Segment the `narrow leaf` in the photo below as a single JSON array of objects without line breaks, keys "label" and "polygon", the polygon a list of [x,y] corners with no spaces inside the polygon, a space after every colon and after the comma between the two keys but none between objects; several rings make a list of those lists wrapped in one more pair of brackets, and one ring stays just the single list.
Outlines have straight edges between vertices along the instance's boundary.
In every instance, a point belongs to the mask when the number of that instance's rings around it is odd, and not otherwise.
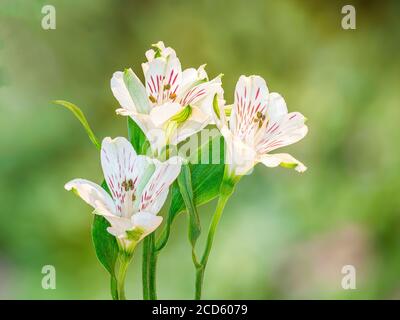
[{"label": "narrow leaf", "polygon": [[54,103],[63,106],[71,111],[80,122],[82,124],[88,135],[93,144],[100,150],[101,146],[92,130],[91,129],[89,124],[84,114],[79,107],[67,101],[61,100],[55,100]]},{"label": "narrow leaf", "polygon": [[146,154],[147,151],[150,146],[149,142],[147,138],[143,132],[133,119],[132,120],[129,116],[128,119],[128,136],[131,143],[135,150],[138,154]]},{"label": "narrow leaf", "polygon": [[[115,265],[117,261],[119,248],[115,237],[110,234],[107,229],[110,225],[108,221],[102,216],[95,214],[92,227],[92,238],[96,254],[97,257],[106,270],[110,273],[111,277],[111,285],[115,280]],[[109,190],[104,180],[102,186],[108,193]]]},{"label": "narrow leaf", "polygon": [[188,164],[184,164],[181,169],[181,171],[177,179],[180,192],[187,211],[189,216],[189,239],[193,247],[194,247],[197,240],[201,232],[200,220],[198,214],[197,208],[194,202],[194,196],[192,186],[191,173],[190,168]]},{"label": "narrow leaf", "polygon": [[[223,178],[225,166],[224,163],[224,146],[222,143],[220,155],[219,164],[189,164],[190,169],[194,203],[196,207],[211,201],[219,195],[220,187]],[[175,182],[171,188],[171,204],[166,219],[166,224],[164,229],[157,242],[156,251],[161,250],[166,244],[168,240],[170,232],[170,228],[175,218],[179,213],[183,212],[186,208],[184,201],[182,197],[178,182]],[[219,136],[200,147],[196,155],[191,159],[201,159],[201,155],[206,152],[209,152],[213,143],[216,143],[216,139],[221,139],[221,137]]]}]

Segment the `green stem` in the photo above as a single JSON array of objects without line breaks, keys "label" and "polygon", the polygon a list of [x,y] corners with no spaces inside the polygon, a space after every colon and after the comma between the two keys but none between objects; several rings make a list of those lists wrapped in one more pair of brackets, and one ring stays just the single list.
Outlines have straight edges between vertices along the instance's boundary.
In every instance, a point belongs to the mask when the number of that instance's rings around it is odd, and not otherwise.
[{"label": "green stem", "polygon": [[143,300],[157,300],[156,287],[156,274],[157,254],[155,246],[155,238],[154,233],[149,234],[144,240],[143,247],[143,260],[142,271],[143,293]]},{"label": "green stem", "polygon": [[148,272],[149,286],[149,299],[152,300],[157,300],[156,285],[156,273],[157,257],[157,253],[155,249],[155,240],[154,233],[153,233],[149,235],[150,239],[149,252],[149,268]]},{"label": "green stem", "polygon": [[195,295],[195,299],[197,300],[201,299],[203,283],[205,270],[212,247],[216,230],[221,217],[225,206],[229,198],[233,191],[234,185],[229,181],[224,179],[221,186],[221,194],[219,198],[218,203],[209,228],[207,239],[206,246],[199,265],[196,266],[196,272]]},{"label": "green stem", "polygon": [[200,300],[201,298],[202,292],[202,288],[204,276],[205,267],[201,267],[196,269],[196,273],[195,292],[195,300]]},{"label": "green stem", "polygon": [[143,299],[148,301],[149,297],[149,286],[148,282],[149,264],[149,238],[145,237],[143,241],[143,247],[142,268],[142,279],[143,295]]},{"label": "green stem", "polygon": [[110,283],[110,287],[111,295],[113,300],[118,300],[118,295],[117,280],[115,276],[111,276]]},{"label": "green stem", "polygon": [[118,299],[121,300],[126,300],[125,293],[125,282],[126,272],[130,262],[130,258],[129,258],[124,254],[120,254],[119,259],[119,269],[117,279],[117,285]]}]

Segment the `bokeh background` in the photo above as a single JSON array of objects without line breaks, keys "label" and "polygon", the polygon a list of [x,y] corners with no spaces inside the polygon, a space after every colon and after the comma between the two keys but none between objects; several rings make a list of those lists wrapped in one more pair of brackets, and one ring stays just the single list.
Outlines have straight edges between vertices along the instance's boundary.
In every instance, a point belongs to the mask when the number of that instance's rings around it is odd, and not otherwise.
[{"label": "bokeh background", "polygon": [[[108,85],[113,72],[130,66],[141,76],[140,65],[149,46],[159,40],[176,49],[184,68],[206,63],[209,76],[225,73],[223,80],[227,101],[232,102],[235,83],[241,74],[259,74],[266,78],[269,88],[283,94],[291,111],[299,111],[307,116],[310,131],[305,140],[284,149],[308,165],[309,170],[301,175],[292,170],[257,167],[255,172],[241,181],[224,214],[206,272],[204,298],[260,299],[331,298],[400,298],[400,129],[400,77],[399,41],[400,37],[400,3],[396,1],[207,1],[47,0],[0,0],[0,299],[109,299],[109,277],[96,259],[90,236],[91,208],[62,188],[65,182],[78,176],[97,181],[102,179],[98,152],[91,144],[81,126],[68,111],[50,103],[55,99],[64,99],[75,103],[83,109],[97,137],[126,135],[126,119],[115,115],[116,102]],[[159,257],[158,292],[160,298],[192,298],[194,276],[187,233],[187,217],[181,214],[173,226],[171,240]],[[128,298],[141,299],[140,247],[127,278]],[[344,4],[354,4],[357,14],[357,30],[341,29],[341,9]],[[41,7],[50,3],[56,7],[57,29],[45,31],[41,27]],[[57,273],[57,290],[42,290],[42,266],[55,265]],[[354,265],[357,272],[357,290],[342,290],[343,265]],[[201,208],[202,228],[206,230],[214,202]]]}]

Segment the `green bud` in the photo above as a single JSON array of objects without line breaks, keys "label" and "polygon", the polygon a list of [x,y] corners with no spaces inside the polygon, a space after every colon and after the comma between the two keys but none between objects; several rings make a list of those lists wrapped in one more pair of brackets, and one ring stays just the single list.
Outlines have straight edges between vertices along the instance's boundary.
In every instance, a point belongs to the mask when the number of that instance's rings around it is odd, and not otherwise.
[{"label": "green bud", "polygon": [[155,53],[155,58],[157,58],[161,57],[161,50],[158,46],[157,44],[153,44],[152,47],[154,49]]}]

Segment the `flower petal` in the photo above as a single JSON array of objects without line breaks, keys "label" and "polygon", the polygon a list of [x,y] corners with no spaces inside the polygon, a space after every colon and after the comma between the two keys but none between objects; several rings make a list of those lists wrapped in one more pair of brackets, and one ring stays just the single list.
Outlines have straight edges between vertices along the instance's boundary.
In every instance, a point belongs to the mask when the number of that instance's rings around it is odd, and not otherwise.
[{"label": "flower petal", "polygon": [[235,136],[239,137],[246,142],[253,142],[255,133],[259,127],[257,120],[259,120],[261,116],[265,114],[267,108],[268,90],[265,80],[258,76],[252,76],[248,77],[242,76],[238,80],[235,91],[234,105],[230,119],[230,127]]},{"label": "flower petal", "polygon": [[279,93],[273,92],[269,94],[267,108],[267,112],[268,120],[272,122],[276,122],[282,118],[282,117],[288,113],[288,111],[286,103],[284,99]]},{"label": "flower petal", "polygon": [[142,240],[143,238],[149,234],[157,229],[162,222],[163,218],[160,216],[155,215],[151,213],[145,212],[140,212],[138,213],[133,215],[132,218],[132,222],[135,228],[139,228],[143,230],[144,231],[139,240],[138,241]]},{"label": "flower petal", "polygon": [[150,115],[152,121],[155,126],[158,127],[162,126],[169,119],[173,116],[180,111],[181,111],[182,107],[179,103],[175,103],[167,102],[159,106],[156,106],[151,110]]},{"label": "flower petal", "polygon": [[90,181],[83,179],[75,179],[65,184],[65,189],[69,191],[72,190],[78,194],[84,201],[93,207],[98,214],[106,216],[111,215],[115,215],[116,211],[115,205],[110,195],[100,186]]},{"label": "flower petal", "polygon": [[160,57],[142,65],[145,77],[146,88],[150,101],[155,105],[160,105],[167,101],[172,100],[176,97],[176,93],[180,84],[182,75],[181,66],[179,59],[175,57],[169,56],[166,58]]},{"label": "flower petal", "polygon": [[196,107],[192,107],[190,116],[187,120],[177,127],[176,132],[171,135],[170,140],[170,144],[176,145],[180,142],[183,141],[190,136],[200,131],[210,123],[211,117],[207,114],[204,113],[201,109]]},{"label": "flower petal", "polygon": [[149,62],[155,59],[156,57],[156,53],[157,53],[162,57],[167,58],[165,57],[171,56],[176,57],[176,55],[175,50],[170,47],[168,47],[166,48],[163,42],[164,41],[160,41],[155,44],[152,45],[154,49],[149,49],[145,54],[146,57]]},{"label": "flower petal", "polygon": [[208,77],[206,72],[204,68],[205,68],[205,64],[200,66],[197,70],[195,68],[191,68],[185,69],[182,73],[182,79],[181,84],[178,91],[177,92],[177,96],[182,97],[184,93],[185,93],[189,90],[196,85],[200,84],[202,82],[208,81]]},{"label": "flower petal", "polygon": [[263,163],[265,165],[269,167],[276,167],[279,165],[290,168],[295,168],[296,171],[300,172],[304,172],[307,168],[305,165],[293,157],[289,154],[285,153],[280,153],[282,154],[266,154],[260,157],[259,161]]},{"label": "flower petal", "polygon": [[197,86],[197,90],[205,90],[205,93],[203,97],[197,97],[190,102],[190,105],[199,107],[203,112],[210,116],[211,123],[213,123],[213,105],[215,94],[217,97],[218,105],[223,109],[225,104],[224,95],[224,91],[222,87],[221,75],[208,82],[203,83]]},{"label": "flower petal", "polygon": [[305,117],[300,113],[296,112],[292,112],[281,117],[277,122],[269,121],[261,136],[257,139],[256,144],[257,152],[260,154],[264,154],[281,147],[289,145],[297,142],[303,138],[308,133],[308,128],[305,124]]},{"label": "flower petal", "polygon": [[230,174],[239,175],[237,176],[248,174],[253,167],[255,163],[256,159],[256,153],[253,148],[250,147],[241,141],[241,139],[233,135],[231,131],[226,126],[221,128],[221,134],[223,135],[225,142],[225,162],[228,166]]},{"label": "flower petal", "polygon": [[166,199],[168,193],[169,187],[177,177],[180,171],[181,167],[181,157],[171,157],[168,161],[156,163],[156,170],[147,185],[143,191],[141,199],[140,207],[140,211],[144,211],[149,212],[153,214],[157,214],[163,205]]},{"label": "flower petal", "polygon": [[128,111],[124,109],[117,109],[117,113],[125,115],[130,116],[140,128],[147,138],[150,144],[152,151],[156,152],[160,150],[165,147],[166,141],[166,137],[164,129],[158,127],[154,124],[150,115],[137,113]]},{"label": "flower petal", "polygon": [[107,231],[114,236],[121,239],[121,238],[125,238],[126,234],[126,231],[131,229],[135,226],[130,218],[114,216],[110,216],[112,217],[105,217],[110,224],[110,227],[107,228]]},{"label": "flower petal", "polygon": [[201,106],[200,102],[202,102],[207,98],[207,103],[202,110],[206,112],[210,115],[212,114],[212,101],[216,93],[223,96],[223,90],[221,84],[221,76],[219,76],[214,79],[210,81],[204,82],[201,83],[180,94],[178,99],[181,105],[184,106],[188,105],[195,106]]},{"label": "flower petal", "polygon": [[129,217],[134,213],[134,208],[133,203],[139,195],[137,193],[137,188],[147,170],[151,166],[151,162],[146,156],[138,156],[129,141],[123,137],[119,137],[114,139],[106,138],[103,140],[101,154],[101,161],[104,174],[107,184],[114,199],[116,206],[117,212],[120,216]]},{"label": "flower petal", "polygon": [[111,89],[115,98],[116,98],[121,106],[126,109],[131,111],[135,111],[136,113],[136,108],[123,80],[123,72],[119,71],[118,71],[113,74],[111,81]]},{"label": "flower petal", "polygon": [[117,99],[122,108],[132,112],[148,113],[150,106],[145,88],[138,78],[130,68],[124,72],[118,71],[114,73],[111,82],[111,89],[115,98]]}]

